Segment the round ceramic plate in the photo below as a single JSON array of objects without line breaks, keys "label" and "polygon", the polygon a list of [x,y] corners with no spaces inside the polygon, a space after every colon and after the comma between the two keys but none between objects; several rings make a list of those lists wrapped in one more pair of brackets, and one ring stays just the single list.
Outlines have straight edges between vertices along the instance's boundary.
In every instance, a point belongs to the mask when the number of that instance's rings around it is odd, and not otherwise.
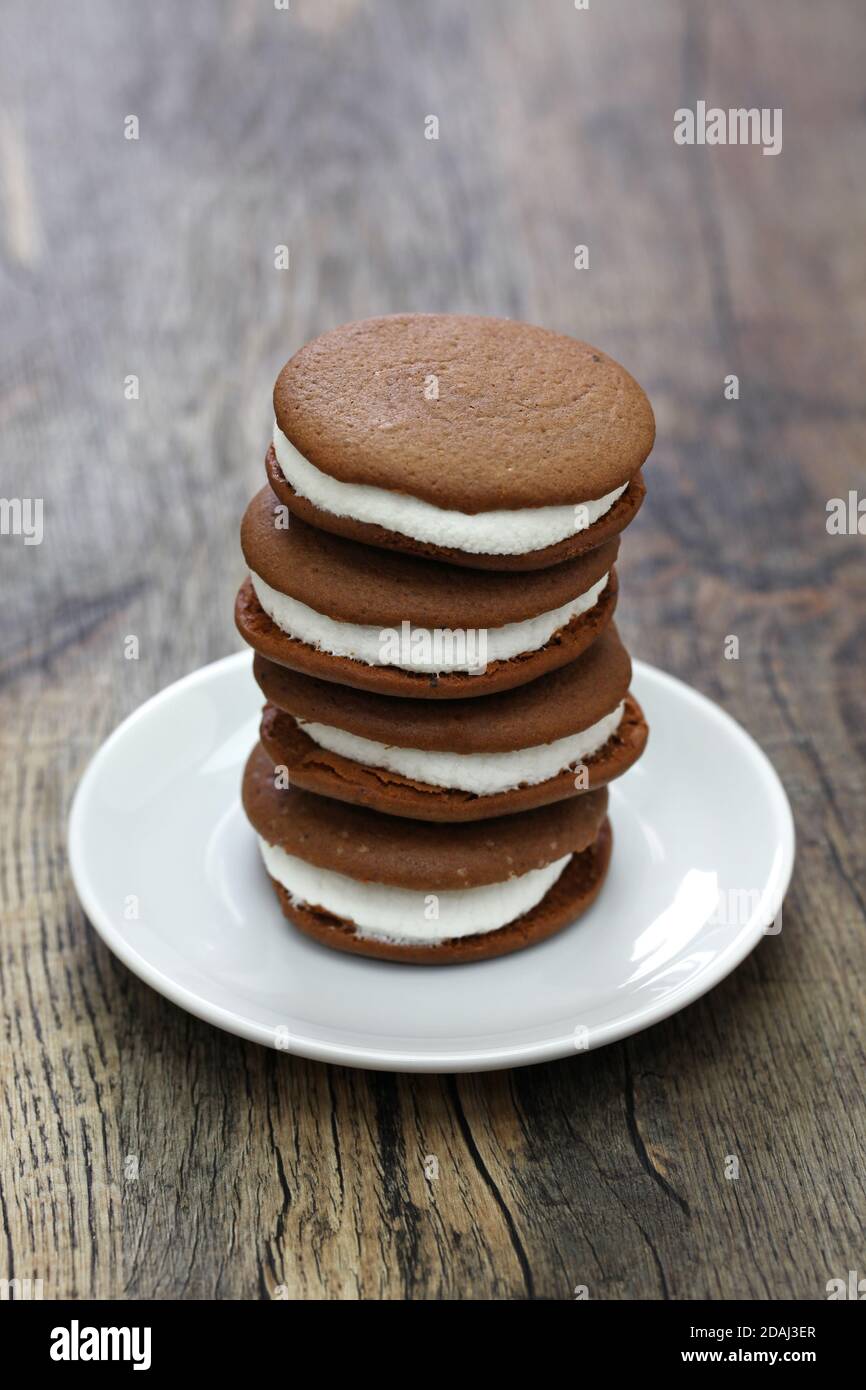
[{"label": "round ceramic plate", "polygon": [[84,909],[109,948],[146,983],[198,1017],[246,1038],[314,1059],[356,1066],[407,1071],[468,1071],[521,1065],[572,1055],[634,1033],[686,1006],[728,975],[767,932],[776,932],[794,857],[794,825],[785,793],[768,759],[736,722],[685,684],[643,663],[635,663],[633,688],[652,730],[644,759],[610,788],[614,851],[609,877],[597,901],[583,918],[543,944],[498,960],[461,966],[417,967],[368,960],[325,949],[292,928],[280,911],[238,798],[242,766],[256,738],[262,697],[252,678],[250,653],[243,652],[196,671],[146,702],[116,730],[94,757],[75,795],[69,826],[70,867]]}]

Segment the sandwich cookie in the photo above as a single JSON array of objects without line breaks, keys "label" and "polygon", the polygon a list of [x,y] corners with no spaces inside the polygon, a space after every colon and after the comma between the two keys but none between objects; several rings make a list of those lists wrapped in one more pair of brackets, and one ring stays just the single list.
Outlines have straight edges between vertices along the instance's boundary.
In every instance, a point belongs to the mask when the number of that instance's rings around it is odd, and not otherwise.
[{"label": "sandwich cookie", "polygon": [[259,744],[248,761],[243,780],[243,808],[259,838],[262,857],[285,915],[302,931],[334,949],[391,960],[427,964],[447,964],[491,958],[533,945],[573,921],[595,898],[607,872],[611,848],[606,789],[519,814],[467,825],[445,825],[402,819],[291,788],[277,788],[271,758]]},{"label": "sandwich cookie", "polygon": [[609,626],[592,646],[572,663],[531,683],[480,700],[407,701],[320,681],[256,657],[253,672],[266,700],[259,737],[274,766],[287,769],[289,784],[391,815],[429,821],[463,822],[516,813],[595,789],[622,775],[642,754],[649,731],[639,705],[629,691],[632,664],[613,624]]},{"label": "sandwich cookie", "polygon": [[236,623],[244,639],[266,659],[318,678],[387,695],[427,698],[471,698],[515,687],[568,663],[588,647],[610,621],[616,602],[616,539],[552,568],[530,572],[518,582],[508,573],[463,570],[417,556],[379,550],[315,529],[288,512],[267,487],[251,501],[241,525],[241,544],[251,574],[236,598]]},{"label": "sandwich cookie", "polygon": [[605,353],[571,337],[506,319],[424,314],[376,318],[344,325],[307,344],[283,367],[274,389],[275,426],[266,464],[270,487],[298,516],[318,527],[372,545],[480,569],[532,570],[559,563],[615,537],[634,518],[645,492],[640,470],[654,442],[654,415],[645,394],[629,373]]}]

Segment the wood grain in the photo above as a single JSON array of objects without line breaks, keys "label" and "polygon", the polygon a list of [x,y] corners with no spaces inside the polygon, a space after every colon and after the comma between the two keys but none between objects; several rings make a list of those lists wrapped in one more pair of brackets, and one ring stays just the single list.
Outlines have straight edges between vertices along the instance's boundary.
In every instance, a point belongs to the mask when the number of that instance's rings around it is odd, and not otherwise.
[{"label": "wood grain", "polygon": [[[566,1299],[583,1283],[593,1298],[823,1298],[826,1279],[863,1267],[864,705],[866,538],[826,534],[826,499],[864,489],[865,31],[857,4],[737,0],[724,6],[611,0],[580,13],[565,1],[293,0],[288,14],[264,4],[110,0],[74,7],[20,0],[4,6],[0,39],[0,224],[2,495],[44,497],[45,543],[0,536],[4,636],[0,654],[0,851],[4,1094],[0,1277],[44,1280],[44,1297]],[[620,1045],[528,1071],[452,1078],[362,1074],[272,1054],[198,1023],[136,981],[102,946],[77,906],[65,862],[65,818],[75,783],[100,739],[147,695],[236,646],[231,601],[242,572],[237,521],[261,474],[272,379],[299,343],[342,320],[397,309],[448,309],[516,315],[588,338],[623,360],[650,392],[659,420],[647,502],[622,551],[620,628],[635,653],[687,678],[744,722],[772,756],[796,806],[800,856],[782,927],[725,984],[680,1015]],[[784,151],[674,146],[673,108],[696,102],[784,108]],[[290,246],[290,270],[274,269],[274,246]],[[725,635],[740,637],[740,660],[724,660]],[[740,400],[723,399],[727,374],[740,376]],[[123,659],[126,635],[139,636],[140,661]],[[440,140],[424,140],[426,115],[439,115]],[[590,247],[590,270],[573,269],[578,243]],[[123,139],[126,115],[139,116],[140,139]],[[725,1180],[725,1155],[740,1158],[740,1180]],[[140,377],[140,400],[124,399],[127,375]]]}]

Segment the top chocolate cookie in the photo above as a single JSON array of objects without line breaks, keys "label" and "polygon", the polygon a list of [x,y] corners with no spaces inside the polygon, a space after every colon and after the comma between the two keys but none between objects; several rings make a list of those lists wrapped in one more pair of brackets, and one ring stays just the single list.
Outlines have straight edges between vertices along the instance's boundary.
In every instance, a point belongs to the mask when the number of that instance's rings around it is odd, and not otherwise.
[{"label": "top chocolate cookie", "polygon": [[283,367],[274,389],[275,429],[267,466],[272,488],[296,513],[317,526],[374,545],[422,554],[478,568],[535,569],[562,561],[617,534],[633,517],[644,495],[640,469],[655,439],[653,414],[645,394],[631,376],[608,355],[576,339],[510,320],[458,315],[397,315],[347,324],[307,344]]}]

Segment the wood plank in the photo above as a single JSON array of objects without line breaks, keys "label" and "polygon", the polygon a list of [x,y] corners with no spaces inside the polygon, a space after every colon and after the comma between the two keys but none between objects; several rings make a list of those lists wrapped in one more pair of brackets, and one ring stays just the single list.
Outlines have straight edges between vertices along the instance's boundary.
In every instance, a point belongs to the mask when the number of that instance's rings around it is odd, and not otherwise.
[{"label": "wood plank", "polygon": [[[2,903],[3,1094],[11,1141],[3,1153],[0,1277],[43,1279],[46,1297],[568,1299],[582,1283],[594,1298],[823,1297],[825,1280],[857,1266],[863,1223],[864,617],[863,537],[826,534],[826,499],[866,487],[863,462],[864,31],[856,5],[775,0],[710,7],[617,0],[579,12],[563,2],[294,0],[288,14],[250,3],[99,0],[75,10],[32,2],[4,7],[0,40],[0,409],[3,495],[45,497],[45,543],[0,537],[5,639],[0,650],[0,888]],[[230,611],[241,572],[237,520],[260,476],[272,379],[285,357],[307,338],[345,319],[405,308],[510,313],[589,338],[622,359],[649,390],[660,424],[647,504],[622,550],[620,628],[635,653],[685,677],[742,720],[771,754],[796,804],[800,855],[781,930],[710,996],[648,1033],[602,1051],[525,1071],[456,1078],[364,1074],[267,1053],[189,1018],[132,978],[101,945],[77,905],[64,861],[65,820],[71,793],[93,749],[122,717],[164,684],[238,646]],[[784,152],[675,147],[672,111],[697,100],[784,108]],[[278,243],[291,246],[290,271],[272,268]],[[590,270],[574,270],[575,244],[590,246]],[[122,138],[126,115],[139,115],[140,140]],[[740,400],[724,400],[724,377],[739,375]],[[140,639],[140,660],[123,660],[128,633]],[[123,398],[127,375],[140,377],[140,400]],[[423,139],[429,113],[440,117],[439,141]],[[739,661],[723,658],[729,633],[740,637]]]}]

